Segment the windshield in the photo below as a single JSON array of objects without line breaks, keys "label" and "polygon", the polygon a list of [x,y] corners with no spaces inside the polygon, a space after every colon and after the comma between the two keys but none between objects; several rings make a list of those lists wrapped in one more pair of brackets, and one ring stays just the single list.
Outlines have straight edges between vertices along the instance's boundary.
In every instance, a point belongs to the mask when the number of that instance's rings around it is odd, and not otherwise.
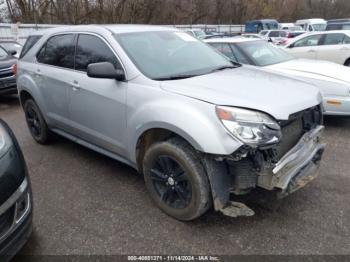
[{"label": "windshield", "polygon": [[194,35],[195,33],[196,37],[200,37],[198,38],[206,36],[205,32],[203,31],[194,31]]},{"label": "windshield", "polygon": [[0,48],[0,59],[5,58],[8,56],[7,52],[2,48]]},{"label": "windshield", "polygon": [[190,77],[209,73],[217,69],[225,67],[233,67],[232,63],[225,57],[217,52],[207,45],[184,32],[170,31],[159,31],[155,32],[147,32],[127,33],[115,35],[115,37],[129,57],[143,74],[152,79],[157,80],[165,80],[173,78]]},{"label": "windshield", "polygon": [[314,31],[325,31],[326,30],[326,26],[328,25],[325,24],[312,24]]},{"label": "windshield", "polygon": [[272,30],[274,29],[278,29],[278,23],[270,22],[272,23],[263,23],[264,29]]},{"label": "windshield", "polygon": [[248,42],[237,43],[238,48],[239,46],[240,51],[244,53],[249,59],[253,61],[254,65],[261,66],[266,66],[280,63],[288,61],[294,59],[294,58],[284,51],[279,48],[272,45],[264,41],[254,41]]}]

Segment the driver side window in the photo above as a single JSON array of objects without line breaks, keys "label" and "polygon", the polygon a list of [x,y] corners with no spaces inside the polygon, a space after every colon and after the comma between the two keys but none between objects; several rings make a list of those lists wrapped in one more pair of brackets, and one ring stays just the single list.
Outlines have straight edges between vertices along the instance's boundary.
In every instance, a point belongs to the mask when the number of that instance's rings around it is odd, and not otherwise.
[{"label": "driver side window", "polygon": [[106,43],[96,36],[90,35],[80,34],[78,40],[76,49],[75,64],[75,70],[82,71],[86,72],[89,64],[101,62],[109,62],[113,64],[116,69],[122,69],[121,65],[114,54],[111,50]]},{"label": "driver side window", "polygon": [[319,45],[320,40],[322,36],[323,35],[313,35],[304,38],[294,43],[293,47],[300,47],[315,46]]}]

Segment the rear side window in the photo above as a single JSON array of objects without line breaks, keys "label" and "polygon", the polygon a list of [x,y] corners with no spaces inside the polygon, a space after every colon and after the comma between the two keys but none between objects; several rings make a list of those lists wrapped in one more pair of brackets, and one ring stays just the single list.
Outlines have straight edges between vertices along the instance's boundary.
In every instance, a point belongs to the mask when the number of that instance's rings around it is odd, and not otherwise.
[{"label": "rear side window", "polygon": [[235,44],[231,44],[230,46],[231,46],[233,52],[235,57],[236,57],[238,62],[244,64],[254,64],[250,62],[246,57],[239,49]]},{"label": "rear side window", "polygon": [[233,54],[231,49],[229,45],[230,44],[220,43],[211,43],[210,45],[212,46],[218,51],[228,57],[232,60],[236,62],[238,62],[234,55]]},{"label": "rear side window", "polygon": [[269,37],[279,37],[279,31],[272,31],[271,33],[270,31]]},{"label": "rear side window", "polygon": [[336,30],[340,30],[342,29],[342,25],[340,24],[328,24],[326,30],[327,31]]},{"label": "rear side window", "polygon": [[343,42],[345,35],[343,34],[326,34],[324,40],[323,45],[336,45],[343,44]]},{"label": "rear side window", "polygon": [[320,40],[322,36],[323,35],[314,35],[310,36],[303,38],[299,40],[292,45],[295,47],[300,47],[315,46],[319,45]]},{"label": "rear side window", "polygon": [[75,38],[75,35],[71,34],[65,35],[59,35],[51,37],[38,53],[37,58],[38,62],[59,67],[74,69]]},{"label": "rear side window", "polygon": [[287,32],[283,31],[280,31],[279,36],[282,37],[287,37]]},{"label": "rear side window", "polygon": [[29,36],[26,41],[24,46],[23,47],[22,52],[21,50],[20,58],[24,57],[27,52],[40,40],[42,36]]},{"label": "rear side window", "polygon": [[101,62],[109,62],[113,64],[115,68],[120,69],[122,68],[119,62],[114,54],[108,45],[102,40],[98,37],[92,35],[88,35],[80,34],[78,40],[75,61],[75,69],[77,70],[86,72],[89,64]]}]

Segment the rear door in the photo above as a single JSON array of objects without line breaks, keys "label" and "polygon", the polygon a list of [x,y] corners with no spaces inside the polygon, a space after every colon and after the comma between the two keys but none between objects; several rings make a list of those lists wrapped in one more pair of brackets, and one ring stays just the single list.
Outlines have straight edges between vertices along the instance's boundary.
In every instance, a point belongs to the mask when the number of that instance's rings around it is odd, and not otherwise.
[{"label": "rear door", "polygon": [[75,66],[76,74],[69,80],[73,82],[73,86],[69,89],[70,105],[69,103],[70,116],[73,133],[80,138],[111,152],[121,155],[125,155],[125,151],[123,138],[126,127],[126,100],[127,82],[122,82],[112,79],[101,79],[91,78],[87,76],[87,68],[89,64],[101,62],[110,62],[118,69],[123,69],[116,55],[108,43],[102,38],[96,35],[90,34],[79,34],[77,42],[75,62]]},{"label": "rear door", "polygon": [[316,59],[317,57],[317,51],[319,47],[320,41],[322,37],[322,34],[319,34],[315,35],[307,36],[297,41],[286,48],[286,51],[294,56],[294,57],[299,58]]},{"label": "rear door", "polygon": [[71,87],[70,79],[74,73],[74,62],[75,42],[76,36],[73,34],[59,34],[61,35],[52,36],[40,50],[37,56],[37,62],[34,66],[34,78],[37,85],[40,89],[46,109],[45,113],[50,126],[66,130],[68,130],[69,124],[68,97],[68,93]]},{"label": "rear door", "polygon": [[317,51],[317,59],[322,60],[326,60],[334,62],[343,65],[345,62],[350,56],[350,38],[346,35],[342,33],[328,33],[330,34],[325,34],[325,35]]}]

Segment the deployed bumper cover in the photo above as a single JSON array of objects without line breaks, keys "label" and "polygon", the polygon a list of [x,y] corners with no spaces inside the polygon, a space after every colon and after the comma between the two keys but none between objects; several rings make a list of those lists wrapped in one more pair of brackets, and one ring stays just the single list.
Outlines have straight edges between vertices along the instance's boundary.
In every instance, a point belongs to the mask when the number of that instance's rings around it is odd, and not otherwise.
[{"label": "deployed bumper cover", "polygon": [[304,134],[298,143],[286,154],[282,158],[275,166],[272,171],[269,170],[261,174],[258,178],[258,186],[262,187],[269,190],[278,189],[282,190],[281,196],[284,196],[297,190],[305,186],[309,182],[316,178],[318,174],[319,163],[325,148],[325,144],[322,143],[322,137],[324,126],[319,126],[314,129]]},{"label": "deployed bumper cover", "polygon": [[[241,177],[250,184],[254,181],[251,188],[258,187],[271,191],[277,191],[279,197],[284,197],[303,187],[312,180],[317,177],[320,162],[326,145],[322,143],[322,137],[324,126],[319,125],[303,135],[292,149],[291,149],[275,164],[264,162],[264,167],[258,171],[254,170],[254,166],[250,165],[244,166],[244,163],[252,163],[239,161],[235,163],[242,168],[235,170],[241,172],[246,171]],[[225,214],[233,217],[242,216],[250,216],[255,213],[242,203],[234,202],[230,202],[230,194],[235,186],[235,176],[240,175],[236,172],[227,174],[227,167],[224,161],[213,160],[208,155],[204,161],[211,185],[215,210],[220,211]]]}]

